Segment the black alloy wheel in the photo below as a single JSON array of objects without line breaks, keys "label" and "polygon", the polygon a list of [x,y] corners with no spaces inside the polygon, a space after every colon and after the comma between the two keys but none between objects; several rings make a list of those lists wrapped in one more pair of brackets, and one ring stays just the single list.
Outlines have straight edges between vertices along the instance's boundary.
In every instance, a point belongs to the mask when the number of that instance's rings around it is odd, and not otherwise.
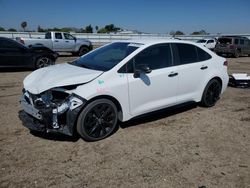
[{"label": "black alloy wheel", "polygon": [[219,99],[220,97],[222,87],[220,82],[218,80],[214,79],[210,81],[209,82],[206,87],[203,93],[203,94],[201,102],[202,106],[209,107],[210,107],[214,106]]},{"label": "black alloy wheel", "polygon": [[38,69],[41,68],[46,67],[52,65],[56,64],[55,63],[53,60],[47,57],[39,57],[36,62],[36,67],[34,67]]},{"label": "black alloy wheel", "polygon": [[88,104],[83,110],[79,116],[77,123],[77,131],[83,138],[84,139],[88,141],[97,141],[105,138],[112,134],[115,129],[117,125],[117,120],[118,118],[117,113],[117,109],[114,103],[111,101],[107,99],[98,99]]}]

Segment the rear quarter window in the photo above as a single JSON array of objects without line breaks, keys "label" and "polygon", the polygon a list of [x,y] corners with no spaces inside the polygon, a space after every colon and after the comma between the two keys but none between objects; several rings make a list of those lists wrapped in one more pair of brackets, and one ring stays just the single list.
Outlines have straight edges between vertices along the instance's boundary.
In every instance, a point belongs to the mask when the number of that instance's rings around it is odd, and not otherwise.
[{"label": "rear quarter window", "polygon": [[208,60],[212,58],[212,56],[208,53],[202,49],[194,45],[190,44],[186,44],[176,43],[174,49],[175,51],[176,49],[177,53],[175,53],[175,57],[177,54],[177,58],[175,63],[176,65],[180,65],[194,63]]}]

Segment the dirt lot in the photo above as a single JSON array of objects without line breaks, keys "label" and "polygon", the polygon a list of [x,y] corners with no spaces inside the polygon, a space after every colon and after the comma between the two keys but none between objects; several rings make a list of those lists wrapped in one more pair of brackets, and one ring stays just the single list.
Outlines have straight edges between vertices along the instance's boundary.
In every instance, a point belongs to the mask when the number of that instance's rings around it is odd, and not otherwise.
[{"label": "dirt lot", "polygon": [[[121,128],[112,136],[102,141],[90,143],[78,138],[70,138],[62,136],[54,136],[32,135],[22,124],[18,118],[18,113],[20,106],[18,101],[21,93],[23,79],[31,71],[21,71],[17,72],[0,72],[0,152],[1,156],[0,165],[0,187],[126,187],[198,187],[203,186],[210,187],[241,188],[250,187],[250,89],[238,89],[229,87],[215,107],[211,108],[203,108],[193,105],[182,108],[169,110],[123,124]],[[250,74],[250,57],[242,57],[229,59],[229,72],[246,72]],[[75,57],[59,57],[58,62],[68,61]]]}]

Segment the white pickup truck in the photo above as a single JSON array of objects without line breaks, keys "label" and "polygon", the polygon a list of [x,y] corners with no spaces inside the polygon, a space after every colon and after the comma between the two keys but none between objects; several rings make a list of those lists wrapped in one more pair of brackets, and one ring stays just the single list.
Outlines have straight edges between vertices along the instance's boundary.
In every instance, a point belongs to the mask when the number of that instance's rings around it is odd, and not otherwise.
[{"label": "white pickup truck", "polygon": [[24,45],[29,47],[33,45],[42,45],[47,47],[57,52],[69,52],[73,54],[74,55],[80,55],[80,56],[88,52],[93,49],[92,43],[88,40],[84,39],[78,39],[72,35],[68,33],[62,32],[47,32],[44,39],[38,38],[26,38],[18,37],[16,40]]}]

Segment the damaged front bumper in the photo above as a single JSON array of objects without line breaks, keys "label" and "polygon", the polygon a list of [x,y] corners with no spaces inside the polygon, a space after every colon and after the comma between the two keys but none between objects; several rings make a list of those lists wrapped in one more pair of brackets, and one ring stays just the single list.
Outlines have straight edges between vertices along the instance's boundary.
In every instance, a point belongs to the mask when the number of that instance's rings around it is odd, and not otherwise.
[{"label": "damaged front bumper", "polygon": [[21,105],[23,110],[19,112],[19,117],[23,123],[23,125],[31,130],[37,131],[59,133],[67,135],[72,136],[74,132],[74,126],[76,122],[79,113],[86,102],[86,100],[74,94],[69,94],[65,99],[61,100],[56,100],[51,92],[46,92],[40,95],[34,95],[24,90],[20,100]]}]

